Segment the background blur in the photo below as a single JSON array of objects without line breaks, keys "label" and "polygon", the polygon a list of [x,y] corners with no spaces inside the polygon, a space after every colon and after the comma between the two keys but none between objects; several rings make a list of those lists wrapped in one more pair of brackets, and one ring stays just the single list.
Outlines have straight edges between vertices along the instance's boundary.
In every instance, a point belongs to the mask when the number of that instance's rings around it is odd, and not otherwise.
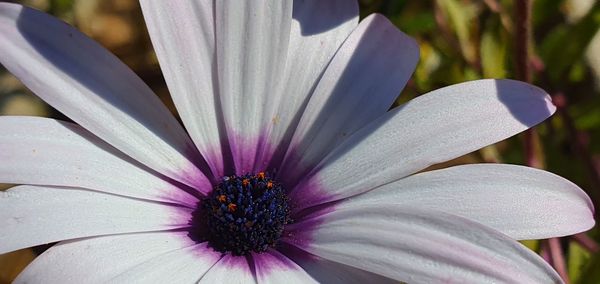
[{"label": "background blur", "polygon": [[[523,134],[453,161],[448,164],[484,162],[499,162],[521,164],[532,164],[558,174],[576,183],[590,194],[596,205],[600,203],[600,0],[535,0],[533,6],[531,64],[534,83],[552,95],[559,109],[555,115],[537,128],[537,132],[533,137],[533,157],[526,158]],[[421,59],[412,79],[396,103],[400,104],[428,91],[459,82],[483,78],[515,78],[515,24],[513,0],[443,0],[419,1],[397,0],[361,0],[361,17],[376,12],[384,14],[406,33],[417,39],[421,48]],[[116,54],[153,88],[165,103],[175,112],[150,43],[137,0],[23,0],[18,2],[50,13],[72,24]],[[600,283],[600,255],[596,241],[600,241],[598,228],[585,234],[558,240],[527,241],[523,243],[540,253],[556,267],[563,265],[571,283]],[[47,105],[26,89],[0,66],[0,115],[29,115],[68,119]],[[37,247],[0,256],[0,283],[8,283],[45,247]],[[0,184],[0,190],[10,186]]]}]

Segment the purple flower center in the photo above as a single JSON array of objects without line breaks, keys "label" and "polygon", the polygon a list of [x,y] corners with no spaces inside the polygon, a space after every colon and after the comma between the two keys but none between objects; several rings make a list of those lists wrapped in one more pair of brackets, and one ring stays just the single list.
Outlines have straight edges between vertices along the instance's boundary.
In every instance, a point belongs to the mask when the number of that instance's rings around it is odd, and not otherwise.
[{"label": "purple flower center", "polygon": [[281,185],[273,180],[268,174],[261,172],[255,175],[231,176],[224,177],[208,196],[200,201],[193,215],[192,226],[201,228],[192,228],[192,231],[201,231],[204,239],[217,251],[240,256],[249,254],[251,252],[263,252],[276,245],[284,230],[284,226],[290,222],[289,213],[288,199]]}]

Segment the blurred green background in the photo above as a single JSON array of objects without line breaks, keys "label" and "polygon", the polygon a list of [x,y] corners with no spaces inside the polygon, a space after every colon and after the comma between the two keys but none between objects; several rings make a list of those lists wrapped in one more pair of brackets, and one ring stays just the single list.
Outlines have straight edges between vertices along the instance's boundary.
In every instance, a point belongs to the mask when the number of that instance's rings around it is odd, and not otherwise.
[{"label": "blurred green background", "polygon": [[[531,50],[530,64],[534,83],[552,95],[559,109],[556,115],[537,128],[533,140],[536,165],[567,178],[586,190],[597,205],[600,201],[600,2],[593,0],[535,0],[533,4]],[[396,103],[400,104],[428,91],[459,82],[483,78],[516,78],[515,71],[515,33],[514,0],[454,0],[422,1],[392,0],[361,0],[361,17],[376,12],[384,14],[403,31],[418,40],[421,50],[421,59],[412,79]],[[116,54],[149,84],[170,108],[175,112],[147,34],[137,0],[22,0],[17,2],[43,10],[72,24]],[[594,229],[586,234],[549,241],[528,241],[523,243],[545,256],[555,267],[563,265],[570,283],[600,283],[600,255],[596,241],[600,241],[598,230]],[[33,115],[67,119],[26,89],[11,75],[0,67],[0,115]],[[527,164],[522,135],[452,161],[442,166],[480,162],[497,162]],[[0,256],[0,283],[9,283],[43,248],[23,250]],[[556,255],[558,243],[561,255]],[[10,185],[0,185],[1,190]],[[549,250],[551,242],[555,250]]]}]

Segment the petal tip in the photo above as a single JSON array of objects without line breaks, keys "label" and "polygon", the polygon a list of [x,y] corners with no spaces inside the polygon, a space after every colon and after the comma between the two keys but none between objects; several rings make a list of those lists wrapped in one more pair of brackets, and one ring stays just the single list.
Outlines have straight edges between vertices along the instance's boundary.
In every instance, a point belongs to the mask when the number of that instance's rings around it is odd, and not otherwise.
[{"label": "petal tip", "polygon": [[361,21],[368,23],[369,26],[373,26],[377,29],[385,29],[388,36],[398,41],[401,45],[402,50],[400,52],[407,54],[408,60],[413,61],[414,69],[420,57],[420,47],[416,39],[409,35],[405,33],[401,30],[385,16],[381,14],[377,13],[373,13]]},{"label": "petal tip", "polygon": [[516,80],[508,79],[491,79],[496,90],[499,100],[506,104],[516,118],[528,127],[532,127],[540,123],[554,114],[556,107],[552,102],[550,95],[544,90],[538,87],[528,83]]}]

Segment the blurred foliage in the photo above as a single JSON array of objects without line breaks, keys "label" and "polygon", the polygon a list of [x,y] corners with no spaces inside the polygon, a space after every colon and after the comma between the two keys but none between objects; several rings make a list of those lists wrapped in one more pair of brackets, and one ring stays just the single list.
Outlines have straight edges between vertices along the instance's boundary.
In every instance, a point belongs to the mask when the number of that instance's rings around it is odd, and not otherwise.
[{"label": "blurred foliage", "polygon": [[[534,0],[532,20],[532,68],[534,72],[534,83],[548,91],[564,110],[537,128],[539,136],[536,146],[547,170],[563,176],[578,184],[593,197],[600,196],[600,184],[595,180],[600,174],[600,31],[600,1],[588,0]],[[404,32],[417,39],[421,49],[421,59],[412,79],[396,103],[400,104],[429,91],[452,84],[480,78],[515,78],[513,0],[441,0],[419,1],[397,0],[361,0],[361,17],[376,12],[385,15]],[[137,0],[24,0],[19,2],[46,11],[72,24],[111,50],[141,76],[174,111],[147,34]],[[9,74],[0,71],[0,114],[36,115],[67,119],[35,97]],[[600,283],[600,255],[583,248],[569,238],[564,238],[562,242],[570,278],[573,283]],[[525,164],[522,137],[515,137],[448,163],[453,164],[480,162],[500,162]],[[24,265],[34,257],[30,249],[0,256],[0,283],[9,282]],[[538,241],[524,242],[531,249],[539,251],[543,248]],[[596,230],[587,234],[597,241],[600,237]]]}]

